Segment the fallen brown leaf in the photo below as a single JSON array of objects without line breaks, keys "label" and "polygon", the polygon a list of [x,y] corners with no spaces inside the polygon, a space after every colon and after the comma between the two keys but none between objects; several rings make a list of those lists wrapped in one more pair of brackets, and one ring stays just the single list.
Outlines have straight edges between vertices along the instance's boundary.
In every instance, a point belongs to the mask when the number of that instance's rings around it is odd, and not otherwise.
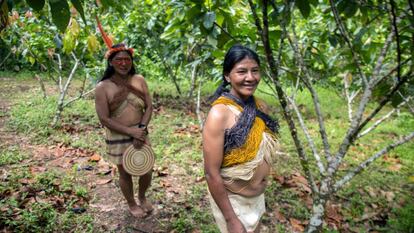
[{"label": "fallen brown leaf", "polygon": [[21,184],[25,185],[29,184],[33,184],[35,181],[33,179],[21,178],[23,179],[19,179],[18,182]]},{"label": "fallen brown leaf", "polygon": [[284,223],[288,221],[287,220],[277,209],[274,213],[276,218],[280,223]]},{"label": "fallen brown leaf", "polygon": [[89,161],[96,162],[100,160],[101,160],[101,156],[99,156],[99,155],[95,153],[95,154],[92,155],[89,159]]},{"label": "fallen brown leaf", "polygon": [[289,221],[292,227],[293,231],[298,232],[302,232],[304,231],[304,227],[301,222],[300,220],[293,218],[289,218]]},{"label": "fallen brown leaf", "polygon": [[100,179],[96,181],[96,184],[101,185],[109,183],[113,180],[111,179]]},{"label": "fallen brown leaf", "polygon": [[388,170],[396,172],[400,170],[402,166],[401,164],[394,164],[389,166],[388,165]]},{"label": "fallen brown leaf", "polygon": [[394,192],[388,191],[384,191],[380,190],[381,195],[385,197],[386,198],[388,202],[392,202],[394,200],[395,196]]},{"label": "fallen brown leaf", "polygon": [[285,177],[283,176],[281,176],[274,174],[272,176],[274,180],[278,182],[279,184],[283,185],[285,182]]},{"label": "fallen brown leaf", "polygon": [[37,167],[32,166],[32,167],[29,168],[29,169],[32,174],[41,173],[39,172],[44,172],[48,169],[45,167],[41,167],[43,166]]},{"label": "fallen brown leaf", "polygon": [[336,223],[340,223],[341,222],[343,218],[339,213],[340,206],[338,205],[331,204],[329,201],[326,208],[326,216],[327,218],[332,220],[336,222]]}]

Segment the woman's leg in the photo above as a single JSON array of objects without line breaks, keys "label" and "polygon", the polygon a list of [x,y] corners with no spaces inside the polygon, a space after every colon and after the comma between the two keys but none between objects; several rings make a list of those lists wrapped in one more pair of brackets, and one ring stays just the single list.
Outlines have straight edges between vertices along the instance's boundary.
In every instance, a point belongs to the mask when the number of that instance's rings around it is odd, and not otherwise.
[{"label": "woman's leg", "polygon": [[121,190],[126,200],[129,207],[130,213],[135,217],[136,217],[140,218],[145,216],[145,213],[142,208],[138,206],[134,198],[133,189],[133,184],[131,175],[128,174],[124,169],[122,165],[117,165],[120,177],[119,178],[119,182]]},{"label": "woman's leg", "polygon": [[147,212],[151,212],[153,209],[152,205],[147,199],[145,195],[146,191],[147,191],[151,184],[152,176],[152,168],[148,173],[144,175],[139,178],[139,188],[138,197],[141,207]]}]

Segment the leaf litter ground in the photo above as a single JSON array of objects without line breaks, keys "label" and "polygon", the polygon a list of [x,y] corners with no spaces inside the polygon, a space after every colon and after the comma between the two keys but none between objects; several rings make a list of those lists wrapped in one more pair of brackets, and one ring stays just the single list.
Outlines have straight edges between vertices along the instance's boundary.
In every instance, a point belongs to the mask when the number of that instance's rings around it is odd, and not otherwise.
[{"label": "leaf litter ground", "polygon": [[[184,226],[192,222],[186,222],[186,216],[182,213],[190,215],[196,211],[203,212],[210,212],[205,193],[205,183],[203,177],[198,174],[189,175],[186,166],[167,159],[155,165],[152,185],[149,192],[149,197],[152,201],[154,208],[152,214],[143,219],[135,219],[128,213],[126,204],[120,191],[115,167],[108,163],[96,152],[85,149],[72,147],[63,143],[52,145],[32,144],[29,138],[6,129],[5,124],[10,108],[13,103],[12,97],[16,97],[20,93],[36,87],[34,83],[28,84],[24,82],[12,83],[7,80],[1,80],[0,117],[0,139],[2,148],[18,145],[20,150],[30,155],[18,165],[29,167],[30,173],[39,174],[48,171],[57,171],[63,174],[76,174],[75,182],[88,188],[89,196],[84,198],[78,198],[72,207],[74,212],[92,214],[94,221],[94,232],[202,232],[198,226]],[[303,232],[307,222],[308,211],[312,206],[311,191],[306,180],[297,170],[289,173],[279,174],[275,172],[272,176],[272,184],[267,192],[267,196],[273,197],[274,201],[268,202],[268,210],[263,220],[262,232]],[[336,229],[342,232],[357,232],[367,227],[373,227],[369,222],[377,221],[383,225],[384,211],[389,211],[388,207],[373,203],[363,210],[364,214],[352,220],[353,227],[349,223],[349,214],[346,210],[351,200],[337,196],[334,201],[329,202],[325,221],[329,229]],[[163,100],[158,96],[154,95],[155,108],[154,115],[162,115],[168,118],[175,118],[166,113],[165,106],[179,108],[187,115],[196,118],[189,104],[183,104],[172,98],[167,98]],[[199,137],[200,132],[198,126],[194,124],[178,124],[172,133],[177,137]],[[357,189],[362,194],[374,198],[386,199],[389,203],[394,201],[394,193],[390,191],[384,191],[369,187],[365,189]],[[73,136],[98,129],[94,127],[81,128],[70,124],[63,124],[60,130]],[[384,160],[391,163],[390,171],[401,169],[398,160],[385,156]],[[49,196],[45,201],[59,203],[62,209],[65,200],[60,197]],[[1,177],[7,177],[9,166],[1,166]],[[23,178],[19,180],[23,188],[34,181]],[[200,194],[194,194],[190,187],[201,187]],[[28,194],[22,201],[33,202],[33,198]],[[191,166],[201,168],[201,163],[190,163]],[[206,216],[212,222],[211,213]],[[40,190],[35,190],[35,196],[39,194]],[[184,225],[181,229],[179,224],[180,220]],[[19,192],[28,190],[13,190]],[[138,182],[134,181],[136,188]]]}]

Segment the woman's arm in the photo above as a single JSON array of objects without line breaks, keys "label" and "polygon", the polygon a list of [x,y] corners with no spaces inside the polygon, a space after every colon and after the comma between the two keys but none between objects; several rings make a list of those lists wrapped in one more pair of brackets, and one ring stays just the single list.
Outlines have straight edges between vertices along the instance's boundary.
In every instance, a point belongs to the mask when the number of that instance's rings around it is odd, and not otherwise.
[{"label": "woman's arm", "polygon": [[110,118],[109,101],[105,89],[109,88],[102,82],[97,85],[95,92],[95,106],[98,117],[102,125],[110,129],[125,135],[129,135],[132,137],[139,139],[144,136],[144,130],[133,127],[129,127],[122,124]]},{"label": "woman's arm", "polygon": [[224,185],[223,180],[220,174],[220,168],[223,160],[224,134],[227,123],[227,119],[232,116],[228,109],[223,105],[216,105],[210,110],[203,129],[203,151],[205,175],[209,190],[214,200],[221,211],[227,223],[228,232],[246,232],[246,231],[234,211],[229,200],[226,189]]},{"label": "woman's arm", "polygon": [[140,86],[139,90],[141,90],[144,96],[144,102],[146,107],[142,118],[140,124],[144,124],[147,127],[151,119],[153,109],[151,96],[150,95],[147,84],[143,76],[141,75],[137,75],[138,79],[137,78],[138,83],[136,83]]}]

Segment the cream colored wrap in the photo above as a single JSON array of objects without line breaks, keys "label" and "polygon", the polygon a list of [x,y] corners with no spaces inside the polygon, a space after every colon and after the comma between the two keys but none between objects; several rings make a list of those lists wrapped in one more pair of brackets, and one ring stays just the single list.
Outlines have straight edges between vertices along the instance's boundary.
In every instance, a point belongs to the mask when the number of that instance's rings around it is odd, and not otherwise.
[{"label": "cream colored wrap", "polygon": [[[105,131],[107,148],[107,156],[104,158],[112,163],[117,165],[122,164],[122,156],[125,150],[132,144],[133,138],[128,135],[118,133],[109,129],[105,127]],[[139,111],[143,111],[145,104],[143,100],[132,93],[129,93],[127,97],[120,105],[117,109],[110,113],[111,118],[117,117],[122,114],[122,113],[129,103],[131,105]]]},{"label": "cream colored wrap", "polygon": [[[265,203],[264,194],[254,197],[246,197],[235,194],[228,193],[228,197],[235,213],[244,226],[248,232],[252,232],[256,229],[260,222],[261,217],[265,212]],[[210,193],[208,194],[210,203],[216,223],[221,233],[228,233],[226,222],[219,207],[218,207]]]}]

